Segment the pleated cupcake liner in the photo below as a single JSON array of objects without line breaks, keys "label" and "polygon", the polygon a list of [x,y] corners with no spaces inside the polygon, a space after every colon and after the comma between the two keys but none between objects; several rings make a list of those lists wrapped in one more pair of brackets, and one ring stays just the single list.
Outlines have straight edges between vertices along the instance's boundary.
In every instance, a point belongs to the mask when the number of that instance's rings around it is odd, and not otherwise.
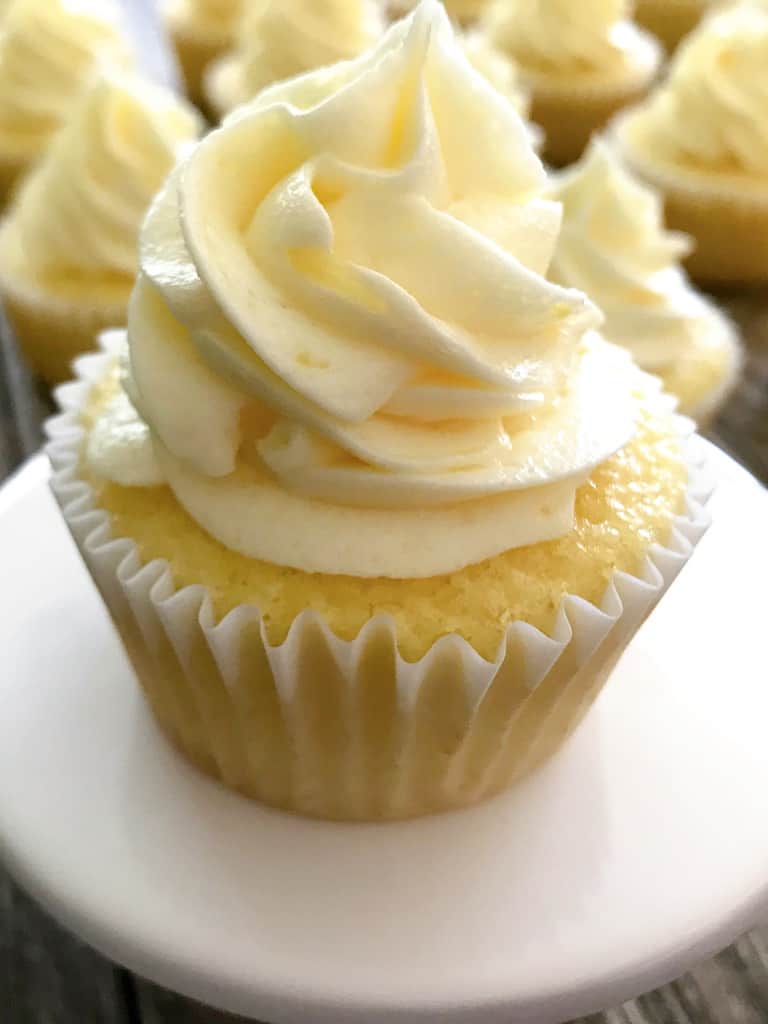
[{"label": "pleated cupcake liner", "polygon": [[[217,621],[205,586],[176,587],[167,561],[143,563],[135,540],[113,536],[108,513],[98,507],[92,488],[79,475],[85,433],[79,417],[92,385],[108,370],[118,335],[104,337],[102,353],[76,361],[78,380],[56,390],[62,413],[47,423],[53,490],[72,535],[118,629],[152,709],[167,735],[204,771],[254,799],[301,814],[341,820],[377,820],[405,818],[468,806],[509,786],[555,752],[590,707],[623,649],[685,564],[710,521],[704,506],[712,488],[703,465],[704,450],[694,437],[687,440],[690,479],[683,513],[675,517],[667,546],[652,545],[637,575],[615,572],[598,607],[575,595],[564,596],[550,637],[522,620],[509,624],[494,661],[484,659],[460,635],[444,635],[418,662],[406,662],[399,653],[395,622],[387,615],[372,616],[353,641],[339,640],[320,617],[308,609],[296,618],[282,644],[270,643],[259,609],[242,604]],[[691,426],[680,418],[681,431]]]}]

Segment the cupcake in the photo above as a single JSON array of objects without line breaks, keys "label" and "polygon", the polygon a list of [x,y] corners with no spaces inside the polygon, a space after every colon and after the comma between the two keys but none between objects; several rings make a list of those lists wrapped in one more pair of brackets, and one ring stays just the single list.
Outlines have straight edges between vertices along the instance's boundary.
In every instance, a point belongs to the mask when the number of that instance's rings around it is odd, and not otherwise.
[{"label": "cupcake", "polygon": [[170,176],[141,230],[141,264],[125,332],[106,337],[104,354],[78,362],[79,380],[58,392],[65,413],[50,425],[53,488],[73,536],[112,614],[151,707],[165,732],[204,771],[253,798],[302,814],[338,819],[397,819],[469,805],[506,787],[556,751],[596,697],[614,661],[689,555],[706,522],[695,456],[659,382],[596,332],[602,317],[586,296],[545,279],[559,229],[560,207],[542,195],[547,179],[520,115],[469,65],[437,0],[427,0],[366,55],[271,87],[203,140]]},{"label": "cupcake", "polygon": [[166,0],[164,9],[166,23],[179,59],[188,95],[198,104],[204,104],[203,81],[205,71],[209,64],[229,50],[235,39],[245,0]]},{"label": "cupcake", "polygon": [[44,152],[56,131],[67,119],[84,84],[98,64],[127,66],[132,59],[128,45],[120,30],[116,10],[108,0],[80,0],[76,4],[63,0],[12,0],[0,24],[0,202],[7,195],[22,172]]},{"label": "cupcake", "polygon": [[248,9],[243,18],[236,50],[213,64],[205,76],[204,94],[208,105],[220,118],[235,107],[255,97],[262,89],[276,81],[357,56],[383,33],[384,23],[378,0],[262,0]]},{"label": "cupcake", "polygon": [[765,115],[768,98],[768,6],[745,1],[710,17],[680,46],[667,78],[645,102],[617,118],[614,136],[623,156],[638,174],[663,192],[669,225],[692,235],[697,244],[686,265],[694,277],[711,283],[763,283],[768,281],[768,128]]},{"label": "cupcake", "polygon": [[638,0],[635,12],[637,22],[661,40],[669,51],[674,50],[680,41],[695,28],[700,19],[713,4],[713,0]]},{"label": "cupcake", "polygon": [[598,305],[606,318],[601,332],[609,342],[628,348],[640,367],[661,377],[667,391],[679,397],[681,410],[700,422],[711,416],[731,391],[741,362],[741,349],[734,327],[718,308],[693,289],[678,263],[692,248],[688,236],[664,231],[661,204],[658,194],[632,177],[605,143],[595,138],[579,164],[551,177],[550,195],[563,206],[563,224],[549,276],[559,284],[583,290]]},{"label": "cupcake", "polygon": [[483,28],[495,46],[512,57],[520,69],[522,80],[532,94],[532,119],[543,128],[546,138],[545,155],[552,164],[565,164],[578,159],[593,132],[601,128],[618,109],[644,96],[660,65],[661,50],[655,39],[628,20],[626,0],[585,0],[577,3],[570,0],[493,0],[483,20]]},{"label": "cupcake", "polygon": [[0,294],[16,337],[35,370],[51,383],[68,377],[73,356],[94,346],[97,335],[104,327],[124,324],[128,300],[136,272],[138,229],[151,201],[174,162],[181,145],[195,138],[200,122],[193,108],[169,93],[121,72],[100,75],[86,90],[42,160],[23,181],[0,226]]}]

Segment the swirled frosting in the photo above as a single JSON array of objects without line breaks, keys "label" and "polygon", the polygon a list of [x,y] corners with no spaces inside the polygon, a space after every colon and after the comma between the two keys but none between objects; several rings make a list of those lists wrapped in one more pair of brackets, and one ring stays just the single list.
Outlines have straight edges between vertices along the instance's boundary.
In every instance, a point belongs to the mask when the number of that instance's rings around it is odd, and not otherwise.
[{"label": "swirled frosting", "polygon": [[545,280],[560,224],[560,206],[541,196],[546,177],[521,118],[467,62],[438,3],[426,0],[411,17],[393,26],[377,47],[361,58],[271,87],[205,139],[172,175],[144,223],[140,274],[129,311],[130,396],[152,432],[161,469],[178,499],[194,519],[227,546],[246,555],[310,571],[368,576],[422,577],[445,573],[514,547],[562,535],[570,528],[575,490],[594,467],[627,442],[635,428],[638,372],[627,354],[594,334],[601,315],[584,295]]},{"label": "swirled frosting", "polygon": [[687,236],[664,230],[661,202],[656,192],[641,184],[624,169],[604,142],[595,141],[577,166],[552,177],[551,195],[563,203],[563,226],[550,272],[552,279],[564,285],[585,290],[605,314],[604,334],[609,341],[628,347],[640,365],[653,371],[677,362],[699,335],[703,320],[712,319],[708,305],[692,290],[678,262],[691,249]]},{"label": "swirled frosting", "polygon": [[384,22],[378,0],[257,0],[245,10],[236,53],[222,60],[213,73],[220,83],[217,105],[227,109],[254,97],[265,87],[277,81],[357,56],[383,34]]},{"label": "swirled frosting", "polygon": [[59,131],[45,156],[26,179],[8,217],[8,230],[12,231],[25,264],[40,274],[119,275],[133,279],[138,268],[138,234],[145,213],[174,163],[182,145],[195,139],[201,124],[192,107],[166,91],[129,75],[110,73],[98,77],[80,98],[67,124]]},{"label": "swirled frosting", "polygon": [[636,44],[639,33],[628,19],[629,0],[497,0],[493,0],[484,18],[485,27],[495,45],[509,53],[527,70],[547,72],[576,71],[601,71],[624,62],[628,51]]},{"label": "swirled frosting", "polygon": [[466,56],[475,68],[504,96],[510,101],[521,115],[527,116],[530,105],[530,95],[520,81],[516,65],[508,56],[493,46],[485,33],[477,31],[470,31],[459,37]]},{"label": "swirled frosting", "polygon": [[121,32],[116,10],[108,0],[14,0],[0,27],[0,138],[5,146],[17,148],[31,157],[43,149],[49,139],[68,114],[83,86],[99,64],[126,66],[133,62],[128,45]]},{"label": "swirled frosting", "polygon": [[768,40],[768,5],[747,1],[706,18],[681,46],[675,57],[668,77],[650,98],[629,117],[626,125],[649,152],[663,159],[724,173],[744,173],[764,178],[768,176]]}]

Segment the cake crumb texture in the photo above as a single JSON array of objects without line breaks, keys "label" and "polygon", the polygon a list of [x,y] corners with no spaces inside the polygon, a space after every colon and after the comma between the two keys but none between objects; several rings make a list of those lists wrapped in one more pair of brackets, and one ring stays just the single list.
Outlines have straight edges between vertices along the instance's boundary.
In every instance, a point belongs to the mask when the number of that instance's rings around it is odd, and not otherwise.
[{"label": "cake crumb texture", "polygon": [[[96,503],[110,515],[114,536],[134,539],[144,562],[167,559],[177,588],[201,583],[209,590],[217,620],[242,603],[260,608],[270,643],[281,644],[295,618],[308,607],[316,611],[340,639],[352,640],[371,617],[386,612],[396,621],[399,649],[405,660],[417,660],[444,634],[458,633],[483,657],[494,660],[507,625],[521,619],[549,634],[564,594],[570,593],[598,605],[615,570],[637,575],[652,544],[667,544],[674,517],[683,511],[688,475],[679,440],[666,414],[643,410],[634,440],[596,469],[576,494],[574,527],[561,539],[515,549],[454,573],[427,579],[408,580],[312,574],[245,557],[229,550],[202,530],[187,514],[169,488],[127,488],[89,476],[86,465],[81,471],[95,492]],[[82,418],[86,430],[116,385],[110,379],[94,388]]]}]

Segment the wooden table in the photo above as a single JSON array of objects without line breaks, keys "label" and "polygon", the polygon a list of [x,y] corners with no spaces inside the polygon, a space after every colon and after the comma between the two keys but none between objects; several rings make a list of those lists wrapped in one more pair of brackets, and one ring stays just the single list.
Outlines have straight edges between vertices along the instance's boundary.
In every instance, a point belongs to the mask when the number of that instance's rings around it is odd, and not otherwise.
[{"label": "wooden table", "polygon": [[[63,931],[0,871],[0,1023],[7,1024],[230,1024],[238,1019],[203,1007],[157,988],[108,962]],[[766,1024],[768,1020],[768,927],[747,935],[730,948],[675,983],[614,1010],[588,1018],[583,1024]],[[748,366],[741,385],[710,435],[768,484],[768,301],[733,294],[722,300],[740,324],[749,345]],[[40,423],[50,408],[48,397],[36,386],[17,359],[8,334],[0,324],[0,481],[40,445]]]}]

